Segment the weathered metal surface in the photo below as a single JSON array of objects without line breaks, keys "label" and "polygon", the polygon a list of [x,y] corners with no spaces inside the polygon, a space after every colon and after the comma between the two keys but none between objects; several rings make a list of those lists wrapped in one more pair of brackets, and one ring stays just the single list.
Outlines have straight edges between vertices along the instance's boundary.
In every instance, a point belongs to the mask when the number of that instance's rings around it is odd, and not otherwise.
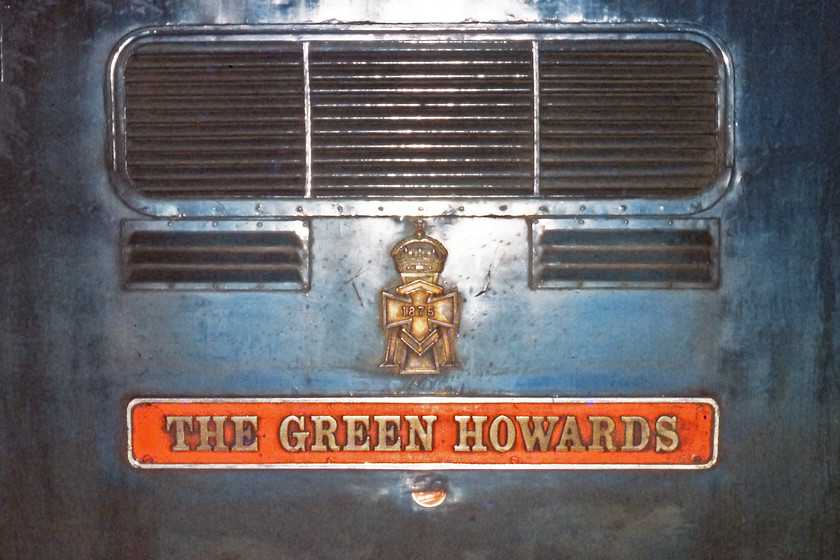
[{"label": "weathered metal surface", "polygon": [[[731,3],[696,0],[427,2],[165,0],[33,0],[0,3],[0,206],[3,312],[0,316],[2,540],[2,558],[321,558],[325,557],[584,558],[832,558],[840,547],[838,323],[840,209],[838,5],[831,1],[754,1]],[[725,48],[731,73],[731,177],[725,187],[694,198],[661,202],[557,199],[543,212],[533,199],[409,200],[385,208],[378,200],[194,202],[187,204],[121,199],[110,176],[109,59],[122,38],[142,28],[193,25],[314,24],[331,20],[396,24],[524,21],[610,29],[704,30]],[[126,458],[126,407],[134,397],[314,397],[326,395],[369,396],[617,397],[688,396],[713,398],[720,406],[719,456],[715,467],[692,472],[588,471],[152,471],[133,468]],[[259,216],[263,214],[310,220],[310,282],[308,291],[122,290],[121,228],[125,221],[202,216]],[[530,226],[524,217],[590,219],[687,218],[720,222],[718,288],[698,290],[645,289],[529,290]],[[450,253],[444,274],[462,296],[457,369],[436,376],[392,375],[380,367],[383,341],[378,316],[380,292],[394,276],[389,250],[412,230],[402,216],[422,217]]]}]

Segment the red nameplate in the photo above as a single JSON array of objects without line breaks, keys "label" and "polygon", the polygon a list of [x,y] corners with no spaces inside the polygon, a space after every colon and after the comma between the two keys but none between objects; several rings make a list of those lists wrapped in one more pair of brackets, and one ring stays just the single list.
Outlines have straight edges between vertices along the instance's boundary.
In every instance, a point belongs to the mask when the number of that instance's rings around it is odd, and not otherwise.
[{"label": "red nameplate", "polygon": [[134,399],[127,410],[129,462],[139,468],[333,468],[436,469],[710,468],[717,460],[718,408],[714,400],[686,398],[660,399],[553,399],[445,398],[197,399]]}]

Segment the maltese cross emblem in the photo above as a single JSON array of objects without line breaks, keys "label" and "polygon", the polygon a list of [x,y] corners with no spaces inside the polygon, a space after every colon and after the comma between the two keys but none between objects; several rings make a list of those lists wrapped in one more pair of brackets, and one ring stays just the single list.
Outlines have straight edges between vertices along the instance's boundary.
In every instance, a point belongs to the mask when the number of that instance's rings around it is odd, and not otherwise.
[{"label": "maltese cross emblem", "polygon": [[447,256],[447,251],[441,242],[425,235],[425,222],[417,219],[414,235],[399,242],[392,251],[392,258],[403,282],[391,293],[383,291],[381,295],[381,326],[387,337],[384,360],[379,366],[394,368],[401,374],[440,374],[442,367],[457,367],[454,342],[459,327],[460,301],[457,290],[447,291],[437,282]]}]

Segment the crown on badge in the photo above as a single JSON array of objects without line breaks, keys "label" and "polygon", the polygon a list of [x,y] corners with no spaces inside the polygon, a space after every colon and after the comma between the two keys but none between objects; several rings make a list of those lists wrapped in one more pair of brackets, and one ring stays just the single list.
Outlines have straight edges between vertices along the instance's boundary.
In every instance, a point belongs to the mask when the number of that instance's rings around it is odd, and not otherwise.
[{"label": "crown on badge", "polygon": [[441,242],[425,235],[425,220],[416,220],[414,234],[398,243],[391,252],[397,271],[401,274],[438,274],[442,271],[447,255],[447,251]]}]

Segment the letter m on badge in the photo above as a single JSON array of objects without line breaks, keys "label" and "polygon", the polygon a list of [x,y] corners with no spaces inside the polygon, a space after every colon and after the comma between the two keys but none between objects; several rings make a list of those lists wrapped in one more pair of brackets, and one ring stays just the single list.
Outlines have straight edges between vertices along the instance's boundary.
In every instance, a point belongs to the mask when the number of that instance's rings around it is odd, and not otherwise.
[{"label": "letter m on badge", "polygon": [[447,256],[447,250],[439,241],[425,235],[425,223],[418,219],[414,235],[399,242],[392,251],[392,256],[403,283],[391,293],[383,291],[381,297],[381,325],[387,336],[384,360],[380,366],[395,368],[402,374],[440,374],[441,368],[457,366],[454,344],[455,336],[458,330],[460,314],[460,302],[458,292],[453,290],[447,293],[437,282]]}]

